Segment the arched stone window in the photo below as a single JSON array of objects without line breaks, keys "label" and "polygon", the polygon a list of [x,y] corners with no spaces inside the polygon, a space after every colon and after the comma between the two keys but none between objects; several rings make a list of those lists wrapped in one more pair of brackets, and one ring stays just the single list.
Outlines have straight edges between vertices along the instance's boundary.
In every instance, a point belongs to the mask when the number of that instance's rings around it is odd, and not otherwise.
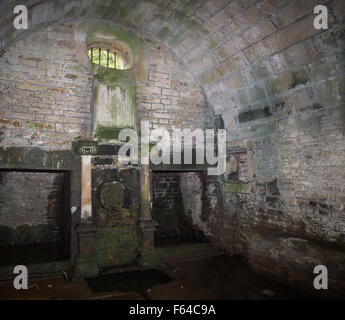
[{"label": "arched stone window", "polygon": [[130,51],[126,45],[122,42],[118,41],[108,41],[104,39],[96,41],[89,42],[87,48],[88,48],[87,52],[89,59],[92,63],[109,69],[126,70],[130,69],[132,65],[132,56]]},{"label": "arched stone window", "polygon": [[94,37],[86,42],[87,55],[92,64],[92,71],[94,75],[94,117],[94,138],[98,140],[105,140],[107,141],[116,140],[120,131],[124,128],[136,128],[135,82],[133,78],[132,66],[135,66],[133,51],[127,43],[116,39],[112,39],[105,34],[97,33],[97,37]]},{"label": "arched stone window", "polygon": [[107,48],[100,48],[102,47],[96,48],[93,47],[88,49],[88,56],[91,62],[97,65],[111,69],[126,70],[130,68],[130,64],[129,63],[120,51]]}]

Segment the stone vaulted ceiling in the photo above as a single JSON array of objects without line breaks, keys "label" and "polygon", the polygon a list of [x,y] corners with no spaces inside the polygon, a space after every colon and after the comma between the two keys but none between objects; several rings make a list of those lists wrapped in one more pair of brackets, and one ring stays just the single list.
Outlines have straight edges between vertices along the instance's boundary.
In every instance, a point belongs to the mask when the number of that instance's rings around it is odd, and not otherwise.
[{"label": "stone vaulted ceiling", "polygon": [[[26,31],[15,31],[12,24],[13,16],[12,12],[15,4],[24,4],[28,7],[30,15],[30,29],[34,30],[57,21],[70,20],[102,20],[121,25],[141,35],[162,43],[173,51],[196,77],[204,90],[215,115],[221,114],[229,130],[237,120],[233,116],[238,107],[244,107],[261,102],[262,108],[285,103],[282,99],[294,85],[294,80],[300,76],[291,73],[290,69],[312,61],[323,49],[322,37],[318,37],[321,31],[313,28],[313,8],[320,4],[327,4],[330,10],[330,23],[336,27],[343,21],[344,1],[311,0],[305,1],[297,0],[150,0],[40,0],[18,1],[4,0],[0,3],[0,29],[1,49],[3,51]],[[333,40],[337,42],[343,41],[339,33],[335,28]],[[333,35],[327,31],[325,36],[326,40]],[[298,74],[304,78],[303,70]]]}]

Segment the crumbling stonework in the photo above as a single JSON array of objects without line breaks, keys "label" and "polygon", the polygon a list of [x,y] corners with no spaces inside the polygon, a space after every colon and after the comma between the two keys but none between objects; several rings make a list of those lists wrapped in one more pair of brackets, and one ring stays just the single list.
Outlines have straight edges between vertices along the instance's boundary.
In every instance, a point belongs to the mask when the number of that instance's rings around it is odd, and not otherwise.
[{"label": "crumbling stonework", "polygon": [[[341,261],[345,243],[344,194],[345,72],[345,37],[344,22],[345,2],[341,0],[247,0],[135,1],[79,0],[29,1],[30,31],[16,31],[13,27],[12,0],[2,0],[0,6],[0,143],[4,147],[17,145],[70,150],[72,140],[80,136],[92,139],[94,93],[92,72],[80,65],[80,57],[88,58],[79,43],[74,42],[74,31],[81,23],[100,21],[109,26],[120,25],[121,29],[133,32],[147,47],[144,78],[136,79],[135,90],[137,129],[141,120],[150,120],[151,128],[182,129],[224,127],[227,131],[227,176],[205,178],[202,198],[207,210],[201,212],[200,228],[229,253],[238,253],[247,257],[251,265],[262,266],[261,270],[289,278],[309,279],[310,266],[315,263],[336,264]],[[117,174],[120,170],[115,155],[101,154],[93,157],[94,198],[103,183],[119,182]],[[322,4],[328,6],[329,30],[319,30],[313,27],[313,7]],[[135,256],[137,245],[132,225],[117,238],[120,244],[122,236],[132,244],[130,260]],[[99,235],[97,239],[99,247],[108,245],[101,239],[112,239],[112,235]],[[103,266],[111,263],[108,253],[97,257]],[[285,264],[296,266],[287,277]],[[95,197],[94,202],[96,216],[101,211]],[[186,207],[199,213],[188,201]],[[344,274],[341,265],[334,274]],[[335,250],[327,254],[329,245]],[[109,143],[101,148],[113,148]],[[135,204],[141,202],[135,194]]]}]

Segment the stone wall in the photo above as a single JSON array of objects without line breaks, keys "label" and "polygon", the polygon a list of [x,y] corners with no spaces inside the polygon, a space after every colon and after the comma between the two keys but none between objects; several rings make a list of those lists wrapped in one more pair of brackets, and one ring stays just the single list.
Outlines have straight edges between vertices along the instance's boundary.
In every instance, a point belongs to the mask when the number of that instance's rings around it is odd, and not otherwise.
[{"label": "stone wall", "polygon": [[[274,15],[274,21],[279,21],[279,33],[262,41],[262,46],[271,39],[276,46],[271,51],[261,55],[257,52],[252,56],[261,61],[249,65],[240,72],[231,76],[232,82],[238,77],[246,80],[247,85],[238,87],[233,98],[233,108],[222,109],[220,100],[213,105],[218,104],[228,131],[228,143],[232,145],[250,144],[249,150],[253,152],[255,179],[255,186],[249,193],[237,194],[224,194],[229,214],[236,211],[243,226],[270,225],[302,236],[334,242],[344,243],[344,199],[342,195],[344,188],[344,125],[345,121],[344,104],[344,32],[340,17],[332,19],[330,30],[314,34],[296,44],[288,45],[288,40],[296,38],[298,32],[293,32],[297,25],[307,21],[307,17],[299,22],[294,22],[297,17],[288,16],[287,11],[293,9],[294,1],[283,10],[287,14]],[[221,88],[224,79],[213,87]],[[260,48],[260,42],[250,50]],[[280,33],[287,33],[286,40]],[[337,3],[333,1],[331,7]],[[223,99],[225,95],[218,95]]]},{"label": "stone wall", "polygon": [[[91,126],[93,99],[92,86],[93,78],[89,70],[78,62],[75,56],[73,33],[73,23],[53,25],[32,33],[12,46],[5,54],[0,57],[0,113],[1,117],[0,144],[5,145],[35,145],[53,148],[69,148],[74,138],[92,136]],[[149,51],[149,61],[147,67],[148,81],[136,83],[136,97],[138,129],[142,120],[149,120],[152,128],[163,127],[169,129],[176,127],[183,128],[205,128],[210,122],[208,108],[201,88],[193,77],[181,63],[177,61],[170,51],[162,46],[151,44]]]},{"label": "stone wall", "polygon": [[139,183],[140,175],[140,169],[135,166],[130,166],[122,167],[117,160],[117,145],[104,144],[99,146],[99,155],[92,158],[92,208],[93,216],[97,229],[95,240],[95,249],[97,265],[101,268],[111,266],[130,264],[136,260],[140,252],[140,236],[138,228],[139,207],[140,199],[140,187]]},{"label": "stone wall", "polygon": [[1,237],[0,246],[11,246],[29,244],[41,244],[58,243],[62,241],[61,235],[62,221],[65,212],[62,204],[63,200],[63,173],[32,172],[18,171],[2,171],[0,174],[0,220]]},{"label": "stone wall", "polygon": [[[224,210],[212,219],[214,228],[212,232],[224,248],[247,255],[254,261],[259,257],[262,266],[267,261],[271,272],[279,270],[284,275],[284,262],[290,259],[303,268],[295,249],[285,238],[312,239],[321,243],[344,246],[344,126],[345,122],[344,105],[344,40],[345,2],[341,0],[246,0],[152,1],[117,1],[111,4],[106,0],[45,1],[31,0],[30,5],[31,28],[38,28],[44,24],[63,19],[98,19],[128,27],[149,42],[160,43],[152,45],[147,81],[137,84],[137,99],[138,119],[152,120],[154,126],[179,127],[211,125],[201,114],[207,104],[201,98],[202,93],[195,82],[182,80],[186,74],[174,71],[180,69],[177,59],[191,72],[187,79],[193,74],[201,85],[211,109],[210,116],[222,117],[228,133],[228,150],[240,148],[252,153],[252,181],[226,181],[223,187]],[[16,116],[15,106],[5,101],[17,96],[14,89],[6,86],[1,89],[2,100],[3,144],[33,141],[31,129],[17,129],[30,120]],[[12,29],[12,0],[3,0],[0,6],[0,34],[2,55],[0,72],[7,69],[4,59],[11,60],[10,53],[23,39],[9,46],[23,34]],[[313,25],[314,18],[313,7],[321,4],[327,5],[329,16],[329,30],[316,30]],[[323,264],[322,251],[311,246],[304,252],[310,261],[317,260]],[[178,58],[165,61],[167,47]],[[36,66],[40,62],[28,59],[27,64]]]},{"label": "stone wall", "polygon": [[152,179],[152,213],[153,219],[158,222],[156,237],[168,237],[174,236],[185,241],[196,240],[213,239],[217,228],[216,218],[219,214],[222,207],[221,192],[220,185],[217,177],[209,176],[204,172],[153,172]]},{"label": "stone wall", "polygon": [[91,125],[92,79],[89,73],[79,65],[74,57],[72,24],[65,24],[46,28],[28,35],[19,41],[0,57],[0,121],[1,125],[0,132],[1,145],[31,145],[58,148],[69,148],[74,137],[89,135]]},{"label": "stone wall", "polygon": [[207,128],[212,127],[209,109],[200,86],[192,75],[168,49],[161,45],[154,45],[150,50],[148,82],[142,83],[138,83],[136,88],[137,96],[137,111],[138,121],[147,120],[151,122],[151,128],[164,128],[168,130],[176,128],[184,129]]},{"label": "stone wall", "polygon": [[[59,230],[61,240],[66,257],[73,259],[77,251],[76,232],[75,227],[80,221],[81,216],[79,211],[81,200],[81,159],[71,151],[67,150],[47,150],[40,147],[14,147],[9,146],[0,148],[0,167],[3,172],[18,172],[17,176],[19,180],[23,179],[25,172],[36,173],[44,171],[49,175],[63,172],[63,200],[59,200],[60,208],[62,209],[59,213],[59,224],[61,227]],[[42,229],[38,226],[32,227],[25,225],[16,229],[15,237],[22,240],[28,235],[27,239],[32,243],[32,235],[36,243],[38,239],[42,239],[40,231],[44,231],[42,235],[48,235],[49,240],[51,237],[50,228],[48,233],[44,233],[49,225],[45,224]],[[15,185],[9,196],[8,188],[4,188],[6,197],[2,200],[6,202],[7,197],[15,197],[16,192],[21,193],[26,200],[26,193],[28,193],[25,183],[15,183]],[[43,206],[39,212],[39,216],[41,216],[43,207],[46,212],[50,210],[54,211],[55,200],[59,201],[52,192],[48,198],[49,210]],[[35,194],[35,189],[40,189],[39,185],[35,181],[35,187],[29,190],[38,198]],[[14,203],[11,200],[11,206],[20,207],[21,201],[19,200]],[[21,211],[26,218],[30,214],[24,207]],[[45,184],[45,187],[55,189],[51,184]],[[62,196],[61,194],[56,194],[56,196]],[[6,234],[8,234],[8,229],[6,229]],[[23,240],[18,242],[23,244]],[[41,193],[46,194],[43,190]],[[56,224],[53,226],[55,230]]]}]

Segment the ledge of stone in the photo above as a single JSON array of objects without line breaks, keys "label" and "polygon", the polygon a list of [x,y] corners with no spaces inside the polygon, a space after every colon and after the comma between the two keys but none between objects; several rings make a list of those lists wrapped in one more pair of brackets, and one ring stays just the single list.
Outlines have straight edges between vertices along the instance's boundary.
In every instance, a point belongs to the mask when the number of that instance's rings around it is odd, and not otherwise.
[{"label": "ledge of stone", "polygon": [[307,290],[316,294],[313,284],[313,280],[316,276],[313,272],[315,266],[320,265],[326,266],[328,270],[329,282],[329,292],[323,294],[330,296],[338,296],[345,293],[345,252],[344,248],[335,243],[300,236],[278,230],[278,229],[262,226],[240,228],[241,235],[246,239],[246,246],[242,253],[247,259],[252,268],[258,272],[271,274],[278,279],[300,287],[303,290]]}]

